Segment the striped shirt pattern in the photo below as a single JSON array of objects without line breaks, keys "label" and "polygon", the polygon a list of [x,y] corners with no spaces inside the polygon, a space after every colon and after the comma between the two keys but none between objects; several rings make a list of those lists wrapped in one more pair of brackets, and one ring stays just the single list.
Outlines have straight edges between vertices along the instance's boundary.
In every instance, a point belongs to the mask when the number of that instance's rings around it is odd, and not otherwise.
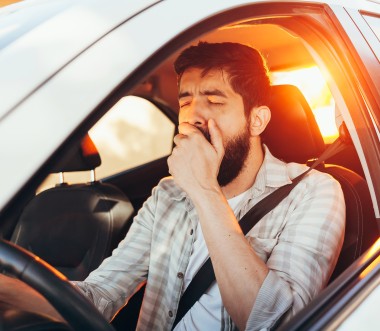
[{"label": "striped shirt pattern", "polygon": [[[282,202],[259,221],[247,235],[247,239],[257,254],[267,265],[270,270],[258,294],[246,325],[247,330],[271,329],[281,317],[284,322],[301,309],[325,287],[336,263],[343,242],[345,223],[345,206],[343,194],[338,182],[327,174],[312,170],[291,192]],[[170,176],[160,182],[138,213],[126,237],[108,258],[82,282],[73,282],[95,305],[109,321],[137,290],[146,281],[146,289],[136,330],[170,330],[174,321],[183,286],[183,279],[192,251],[195,231],[198,225],[198,217],[196,211],[186,193],[177,186]],[[265,145],[265,158],[254,183],[236,215],[238,220],[256,203],[306,170],[306,166],[294,163],[285,163],[272,156]],[[236,328],[226,310],[221,310],[221,330],[232,330]]]}]

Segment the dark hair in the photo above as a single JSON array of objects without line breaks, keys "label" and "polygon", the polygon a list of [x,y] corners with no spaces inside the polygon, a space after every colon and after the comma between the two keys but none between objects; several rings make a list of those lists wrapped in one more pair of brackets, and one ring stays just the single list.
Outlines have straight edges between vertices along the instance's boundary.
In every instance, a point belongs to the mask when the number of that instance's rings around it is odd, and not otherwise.
[{"label": "dark hair", "polygon": [[175,70],[178,76],[178,82],[180,82],[183,73],[189,68],[198,68],[203,70],[204,75],[212,69],[217,69],[222,70],[227,73],[231,85],[234,91],[242,96],[245,109],[246,117],[252,108],[268,104],[270,89],[270,83],[267,66],[261,54],[256,49],[242,44],[229,42],[219,43],[214,43],[200,42],[195,46],[191,46],[186,49],[179,55],[174,64]]}]

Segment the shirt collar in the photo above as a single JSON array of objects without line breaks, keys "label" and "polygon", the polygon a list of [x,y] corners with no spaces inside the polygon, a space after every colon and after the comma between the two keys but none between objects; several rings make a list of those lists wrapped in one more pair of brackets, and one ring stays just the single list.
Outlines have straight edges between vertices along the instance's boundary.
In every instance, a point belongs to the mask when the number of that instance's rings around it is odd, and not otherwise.
[{"label": "shirt collar", "polygon": [[266,186],[272,187],[276,188],[290,183],[292,182],[288,174],[287,163],[284,162],[278,159],[271,154],[267,146],[263,144],[265,156],[263,163],[258,173],[257,177],[263,176],[266,184]]}]

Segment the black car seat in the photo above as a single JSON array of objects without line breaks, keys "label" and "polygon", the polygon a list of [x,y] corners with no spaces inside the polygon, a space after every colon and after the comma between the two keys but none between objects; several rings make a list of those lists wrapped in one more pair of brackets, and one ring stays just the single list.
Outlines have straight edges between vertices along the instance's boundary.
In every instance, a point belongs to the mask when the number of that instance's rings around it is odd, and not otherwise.
[{"label": "black car seat", "polygon": [[[36,195],[27,205],[22,212],[11,239],[15,243],[27,249],[40,257],[52,265],[72,280],[82,280],[106,258],[124,235],[134,212],[131,202],[119,189],[112,185],[99,182],[93,178],[92,182],[70,185],[63,181],[55,186]],[[94,169],[101,164],[100,155],[88,134],[82,141],[79,146],[75,147],[65,163],[52,171],[62,173],[72,171],[90,171],[94,178]]]},{"label": "black car seat", "polygon": [[[272,86],[272,94],[270,106],[272,116],[270,122],[262,135],[263,142],[269,147],[273,155],[287,162],[309,163],[308,161],[317,158],[326,148],[318,126],[311,109],[303,95],[297,87],[289,85]],[[333,274],[330,279],[332,281],[375,242],[379,235],[379,231],[377,225],[368,187],[365,179],[358,174],[344,167],[334,164],[325,164],[317,169],[330,174],[340,182],[346,202],[346,227],[343,247]],[[359,162],[355,149],[351,148],[354,153],[349,157],[356,166]],[[339,161],[338,155],[334,157],[335,162]],[[347,153],[344,160],[347,161]]]}]

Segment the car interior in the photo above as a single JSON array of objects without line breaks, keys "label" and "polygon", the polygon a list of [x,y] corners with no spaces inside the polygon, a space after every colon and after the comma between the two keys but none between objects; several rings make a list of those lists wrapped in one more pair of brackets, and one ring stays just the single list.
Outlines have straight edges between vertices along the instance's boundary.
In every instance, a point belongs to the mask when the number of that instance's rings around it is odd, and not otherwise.
[{"label": "car interior", "polygon": [[[70,185],[64,181],[56,186],[40,193],[24,208],[11,238],[12,242],[27,249],[47,261],[70,279],[82,280],[108,256],[112,254],[112,250],[122,239],[121,234],[126,232],[130,225],[134,210],[130,201],[116,186],[98,181],[94,179],[87,184],[85,183]],[[101,160],[97,150],[90,137],[86,135],[82,142],[62,167],[53,170],[62,174],[71,171],[93,171],[100,164]],[[41,241],[41,229],[50,234]]]},{"label": "car interior", "polygon": [[[1,228],[4,237],[36,254],[56,268],[71,280],[82,280],[108,256],[127,232],[133,221],[133,217],[148,197],[153,187],[164,177],[169,175],[166,160],[168,154],[120,171],[96,178],[94,174],[103,161],[103,155],[99,151],[96,139],[91,139],[91,130],[87,128],[80,137],[50,169],[51,174],[61,174],[61,181],[49,188],[34,194],[42,180],[27,197],[18,212],[13,212]],[[210,31],[182,46],[153,69],[134,88],[120,87],[110,98],[115,102],[126,96],[136,96],[153,104],[175,127],[177,123],[177,84],[172,64],[181,49],[200,40],[211,42],[233,41],[248,44],[260,50],[267,61],[271,72],[286,72],[291,82],[293,71],[320,65],[323,56],[318,54],[319,48],[310,51],[315,45],[301,33],[297,23],[293,25],[286,19],[262,18],[235,22]],[[339,132],[346,146],[344,150],[334,155],[317,169],[331,175],[341,183],[346,202],[346,230],[343,248],[335,270],[330,280],[330,284],[372,245],[380,235],[362,161],[356,149],[361,147],[349,138],[342,128]],[[276,157],[286,161],[309,164],[326,150],[331,143],[326,141],[312,108],[303,91],[293,83],[278,81],[272,88],[271,106],[272,118],[261,139]],[[114,319],[112,324],[118,330],[134,329],[144,288],[143,286]],[[62,176],[79,171],[86,176],[91,172],[92,180],[85,179],[80,183],[70,183]],[[331,120],[338,130],[342,123],[339,103],[335,102],[333,109],[334,113]],[[104,119],[99,116],[99,123]],[[336,87],[333,81],[330,86]]]}]

